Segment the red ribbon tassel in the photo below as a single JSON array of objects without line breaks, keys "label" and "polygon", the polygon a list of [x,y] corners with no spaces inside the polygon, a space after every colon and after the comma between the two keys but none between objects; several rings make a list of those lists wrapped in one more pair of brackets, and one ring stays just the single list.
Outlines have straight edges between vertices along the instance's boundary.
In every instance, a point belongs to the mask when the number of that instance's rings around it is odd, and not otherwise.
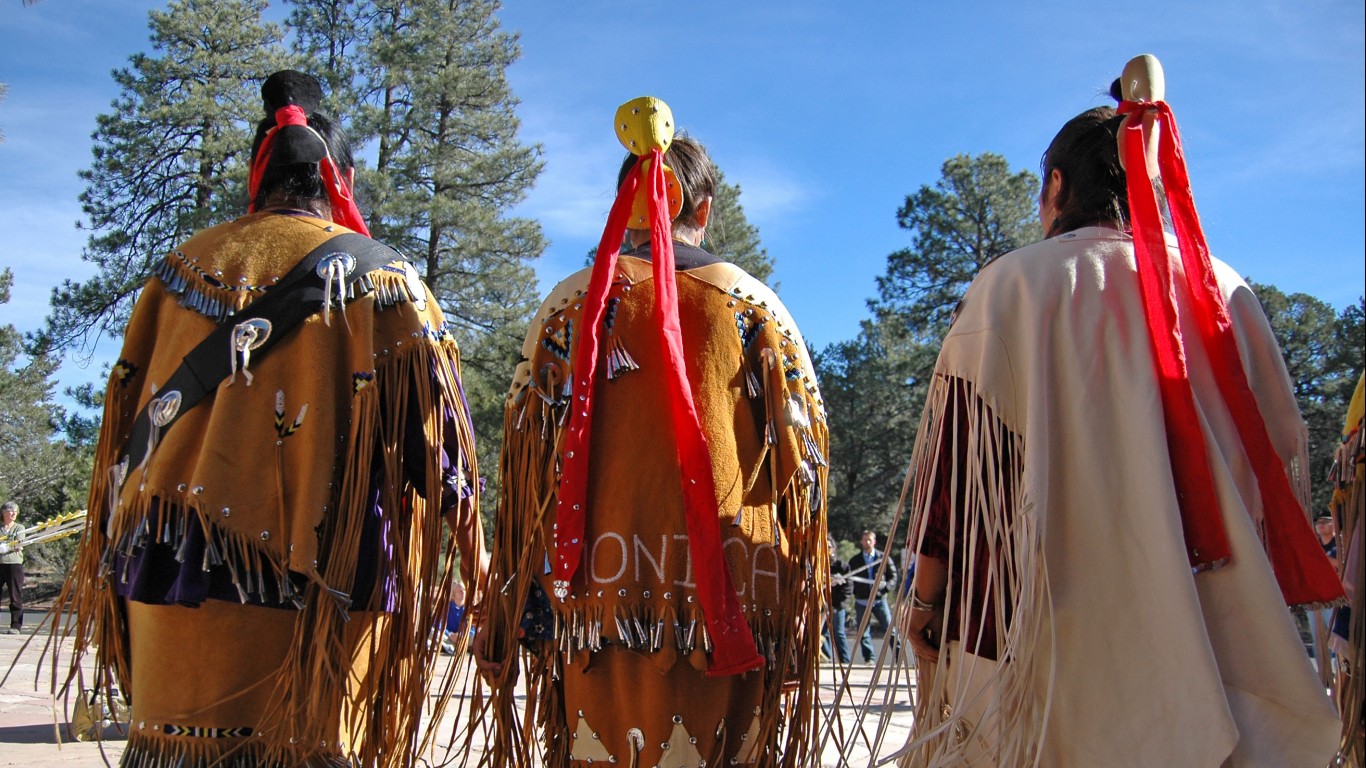
[{"label": "red ribbon tassel", "polygon": [[1154,188],[1147,177],[1142,120],[1129,119],[1123,127],[1123,144],[1128,192],[1140,290],[1157,370],[1171,466],[1176,487],[1188,557],[1193,568],[1202,569],[1217,566],[1228,560],[1231,553],[1210,468],[1205,440],[1189,379],[1185,351],[1177,314],[1176,291]]},{"label": "red ribbon tassel", "polygon": [[1123,102],[1119,111],[1131,115],[1124,127],[1124,148],[1137,263],[1146,316],[1158,368],[1171,457],[1181,506],[1182,520],[1193,565],[1213,564],[1229,554],[1226,533],[1218,515],[1217,498],[1186,368],[1184,346],[1176,320],[1171,267],[1154,191],[1146,175],[1141,113],[1156,110],[1160,132],[1158,161],[1197,326],[1222,397],[1229,410],[1258,483],[1265,525],[1265,544],[1278,584],[1288,605],[1319,605],[1342,600],[1344,591],[1309,524],[1308,518],[1290,484],[1285,467],[1274,447],[1243,367],[1225,300],[1215,278],[1207,244],[1195,207],[1175,119],[1165,102]]},{"label": "red ribbon tassel", "polygon": [[329,155],[320,161],[320,173],[328,193],[332,220],[356,232],[369,237],[370,232],[354,200],[348,181],[342,178],[339,170]]},{"label": "red ribbon tassel", "polygon": [[687,375],[678,310],[677,288],[663,153],[657,149],[637,163],[622,186],[609,216],[590,280],[575,360],[572,407],[559,492],[554,579],[557,585],[569,585],[581,561],[587,501],[588,453],[600,326],[616,258],[639,181],[642,163],[648,162],[648,194],[655,296],[655,317],[666,362],[666,395],[679,463],[687,529],[699,603],[712,646],[707,675],[718,676],[737,674],[756,669],[764,663],[741,611],[721,543],[715,484],[709,452]]},{"label": "red ribbon tassel", "polygon": [[624,237],[633,199],[640,182],[639,161],[623,181],[609,214],[591,274],[577,341],[572,372],[569,421],[567,425],[558,494],[552,570],[557,598],[563,599],[581,561],[585,526],[588,483],[588,461],[594,399],[592,384],[595,380],[600,344],[600,330],[619,249]]}]

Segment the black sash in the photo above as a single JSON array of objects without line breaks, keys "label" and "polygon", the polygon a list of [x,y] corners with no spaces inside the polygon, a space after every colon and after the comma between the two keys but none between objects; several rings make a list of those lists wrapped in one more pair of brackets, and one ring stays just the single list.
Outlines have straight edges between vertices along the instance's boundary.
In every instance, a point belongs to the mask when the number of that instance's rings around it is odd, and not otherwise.
[{"label": "black sash", "polygon": [[[182,416],[215,390],[233,369],[237,352],[231,348],[235,329],[257,320],[257,327],[267,329],[264,336],[251,346],[251,355],[258,358],[267,353],[296,326],[306,318],[320,311],[328,300],[327,268],[336,260],[342,263],[342,288],[376,268],[403,258],[393,249],[358,233],[343,233],[330,238],[315,248],[261,297],[220,325],[184,357],[178,368],[144,407],[136,419],[119,463],[130,469],[140,467],[153,447],[151,437],[154,426],[159,430],[157,441]],[[127,473],[118,479],[120,487]]]}]

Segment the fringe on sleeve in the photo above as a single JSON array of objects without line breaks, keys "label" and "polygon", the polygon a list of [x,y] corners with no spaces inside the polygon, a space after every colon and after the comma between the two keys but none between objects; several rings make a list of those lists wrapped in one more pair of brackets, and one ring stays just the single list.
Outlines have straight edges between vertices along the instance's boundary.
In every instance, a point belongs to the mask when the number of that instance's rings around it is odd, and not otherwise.
[{"label": "fringe on sleeve", "polygon": [[[329,516],[323,529],[318,571],[311,574],[304,609],[297,620],[292,663],[282,672],[275,696],[275,712],[264,717],[304,743],[322,743],[327,728],[339,719],[350,740],[345,753],[360,765],[409,766],[432,741],[436,733],[423,733],[420,724],[440,649],[457,561],[468,574],[483,554],[477,511],[477,477],[473,432],[458,376],[460,354],[454,341],[440,326],[439,314],[435,324],[426,324],[418,340],[376,360],[375,386],[362,389],[356,396],[338,505],[346,513]],[[393,543],[378,573],[393,581],[390,606],[352,606],[336,586],[349,584],[356,570],[363,518],[374,475],[380,475],[379,502]],[[460,524],[444,547],[442,543],[442,499],[449,496],[441,463],[441,445],[457,452],[448,458],[463,477],[457,509],[446,517]],[[424,487],[413,487],[403,461],[410,411],[420,414],[425,450]],[[436,688],[447,693],[432,702],[431,723],[439,722],[468,656],[461,652],[455,656]],[[359,639],[348,609],[382,611]],[[291,759],[289,739],[268,739],[275,747],[266,759]],[[475,605],[480,595],[472,589],[468,599]]]},{"label": "fringe on sleeve", "polygon": [[770,674],[766,676],[761,711],[768,714],[760,725],[760,743],[766,746],[760,764],[791,767],[820,765],[821,757],[820,736],[824,711],[819,700],[820,647],[823,613],[829,588],[829,556],[827,518],[829,432],[821,396],[804,342],[791,328],[775,334],[776,342],[759,350],[765,381],[765,408],[769,434],[775,436],[770,449],[770,473],[783,533],[788,542],[790,567],[782,584],[779,605],[767,627],[755,627],[756,638],[770,659]]},{"label": "fringe on sleeve", "polygon": [[[1050,603],[1040,527],[1022,483],[1026,448],[1022,438],[999,420],[972,382],[937,374],[930,388],[909,471],[913,474],[911,542],[923,553],[928,539],[941,541],[947,551],[947,612],[937,664],[920,663],[914,697],[915,721],[909,740],[898,754],[901,766],[929,767],[971,764],[1027,766],[1036,763],[1051,698],[1052,669],[1041,649],[1049,645]],[[898,605],[898,614],[909,611],[909,600]],[[1038,682],[1048,682],[1040,699]]]},{"label": "fringe on sleeve", "polygon": [[[138,414],[139,396],[145,385],[147,362],[143,355],[149,348],[165,293],[154,280],[143,289],[129,322],[121,355],[111,370],[105,392],[102,417],[88,497],[85,525],[76,559],[45,621],[51,627],[41,662],[51,665],[50,691],[54,698],[62,698],[66,712],[92,688],[90,704],[115,717],[128,710],[109,683],[126,692],[130,686],[129,651],[123,604],[111,585],[109,563],[112,499],[117,496],[122,477],[117,462],[127,436]],[[86,656],[93,651],[93,680],[85,679]],[[71,658],[63,660],[62,649],[70,644]]]},{"label": "fringe on sleeve", "polygon": [[1337,659],[1342,672],[1326,681],[1343,721],[1338,757],[1343,766],[1366,766],[1366,691],[1361,667],[1366,660],[1366,610],[1364,605],[1361,563],[1363,544],[1362,520],[1366,507],[1366,449],[1363,445],[1366,399],[1363,389],[1366,379],[1359,379],[1348,413],[1342,439],[1338,446],[1329,480],[1334,489],[1330,506],[1338,526],[1338,575],[1348,587],[1349,608],[1339,608],[1333,615],[1335,619],[1345,613],[1346,637],[1334,634],[1336,620],[1318,634],[1317,659],[1330,659],[1325,634],[1334,633],[1331,641],[1341,651]]}]

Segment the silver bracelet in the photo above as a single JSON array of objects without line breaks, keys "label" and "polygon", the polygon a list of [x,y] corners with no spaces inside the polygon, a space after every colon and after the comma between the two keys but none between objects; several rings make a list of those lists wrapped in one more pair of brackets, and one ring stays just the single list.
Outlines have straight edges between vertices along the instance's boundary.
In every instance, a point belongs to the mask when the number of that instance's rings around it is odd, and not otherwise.
[{"label": "silver bracelet", "polygon": [[911,589],[908,594],[912,610],[917,610],[931,612],[936,611],[939,605],[923,601],[919,598],[914,589]]}]

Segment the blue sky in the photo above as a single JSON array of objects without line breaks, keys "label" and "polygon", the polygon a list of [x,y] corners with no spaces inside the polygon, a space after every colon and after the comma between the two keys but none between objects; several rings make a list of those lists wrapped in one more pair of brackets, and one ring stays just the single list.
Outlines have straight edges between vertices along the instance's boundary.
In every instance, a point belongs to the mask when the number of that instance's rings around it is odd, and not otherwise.
[{"label": "blue sky", "polygon": [[[667,4],[508,0],[500,15],[504,27],[520,33],[524,57],[509,70],[525,141],[541,144],[546,169],[518,213],[540,220],[551,243],[537,267],[543,290],[578,267],[600,233],[620,152],[610,125],[615,106],[637,95],[652,94],[669,102],[680,125],[708,145],[776,261],[781,296],[815,347],[854,336],[887,255],[911,242],[894,217],[906,194],[937,179],[942,161],[958,153],[1000,152],[1017,169],[1037,169],[1039,155],[1066,118],[1108,100],[1101,95],[1130,55],[1156,53],[1167,68],[1168,98],[1180,122],[1197,202],[1213,251],[1252,279],[1345,306],[1366,291],[1363,258],[1366,14],[1360,1],[1100,3],[711,1]],[[140,0],[48,0],[29,7],[7,0],[0,7],[0,78],[11,90],[0,106],[0,262],[16,272],[15,298],[0,310],[0,322],[36,329],[47,310],[48,290],[65,276],[82,277],[78,170],[89,162],[89,134],[117,92],[109,73],[147,45],[146,11],[163,3]],[[64,366],[64,382],[92,380],[116,345],[105,341],[91,367]]]}]

